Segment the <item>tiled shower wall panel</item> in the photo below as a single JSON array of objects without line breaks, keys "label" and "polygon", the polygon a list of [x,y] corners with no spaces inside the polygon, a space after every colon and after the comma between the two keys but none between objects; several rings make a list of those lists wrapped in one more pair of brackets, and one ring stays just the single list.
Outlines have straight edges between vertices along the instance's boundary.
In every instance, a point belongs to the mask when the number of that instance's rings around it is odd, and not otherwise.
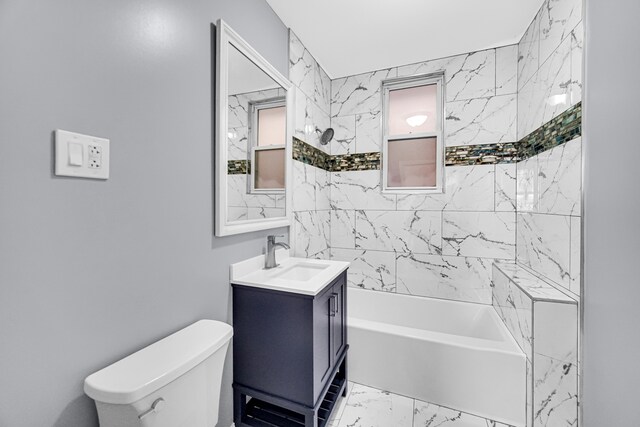
[{"label": "tiled shower wall panel", "polygon": [[[516,169],[514,164],[493,165],[452,166],[446,167],[446,188],[444,194],[397,195],[381,192],[381,170],[332,172],[331,177],[331,212],[330,243],[332,258],[353,262],[349,274],[349,285],[368,289],[491,304],[491,265],[494,260],[515,260],[516,219],[515,206],[516,184]],[[332,81],[331,124],[337,133],[331,144],[331,155],[381,151],[381,82],[389,78],[445,71],[446,89],[445,139],[447,146],[453,146],[516,141],[517,46],[514,45],[336,79]]]},{"label": "tiled shower wall panel", "polygon": [[[576,426],[578,412],[577,395],[578,306],[576,302],[539,278],[519,267],[501,264],[500,268],[494,266],[493,281],[493,305],[505,325],[527,357],[528,363],[527,410],[527,426]],[[513,271],[505,270],[501,270],[511,266]]]},{"label": "tiled shower wall panel", "polygon": [[[576,295],[580,293],[580,277],[582,150],[581,137],[541,153],[517,163],[517,261]],[[522,138],[569,108],[581,101],[583,28],[581,0],[546,0],[526,32],[518,46],[518,137]]]},{"label": "tiled shower wall panel", "polygon": [[447,146],[508,142],[516,141],[517,109],[517,45],[513,45],[500,48],[481,51],[334,79],[331,83],[331,126],[337,131],[331,145],[331,154],[335,155],[381,151],[381,84],[385,79],[445,71],[446,100],[445,138]]},{"label": "tiled shower wall panel", "polygon": [[517,164],[518,183],[517,188],[517,261],[575,294],[580,293],[581,195],[581,178],[582,150],[581,137],[535,156]]},{"label": "tiled shower wall panel", "polygon": [[289,34],[289,80],[294,84],[295,99],[294,136],[313,146],[328,152],[328,147],[321,145],[319,141],[320,133],[330,126],[330,99],[331,81],[327,74],[317,62],[295,34],[290,29]]},{"label": "tiled shower wall panel", "polygon": [[[294,256],[328,259],[330,255],[329,249],[330,227],[330,172],[317,167],[293,160],[293,179],[292,200],[293,216],[290,237]],[[296,35],[290,30],[289,35],[289,79],[293,83],[295,93],[294,136],[317,148],[328,152],[328,146],[320,145],[319,138],[321,132],[330,126],[330,88],[331,82],[327,74],[304,46]]]},{"label": "tiled shower wall panel", "polygon": [[518,139],[520,139],[572,106],[581,101],[582,83],[582,49],[583,43],[582,0],[546,0],[528,28],[518,46]]}]

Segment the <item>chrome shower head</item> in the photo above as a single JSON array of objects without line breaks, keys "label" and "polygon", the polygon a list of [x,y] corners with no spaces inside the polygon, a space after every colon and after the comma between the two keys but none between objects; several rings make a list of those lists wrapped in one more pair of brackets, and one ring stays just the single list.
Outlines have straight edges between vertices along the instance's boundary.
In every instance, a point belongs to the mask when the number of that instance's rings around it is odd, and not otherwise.
[{"label": "chrome shower head", "polygon": [[320,142],[323,146],[324,145],[328,144],[332,139],[334,135],[334,131],[333,128],[328,128],[321,134],[320,138]]}]

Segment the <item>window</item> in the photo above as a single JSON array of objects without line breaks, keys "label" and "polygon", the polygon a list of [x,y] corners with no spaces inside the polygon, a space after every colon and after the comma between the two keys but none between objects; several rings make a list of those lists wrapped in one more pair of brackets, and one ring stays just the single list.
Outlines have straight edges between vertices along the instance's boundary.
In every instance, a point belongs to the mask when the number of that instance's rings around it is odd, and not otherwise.
[{"label": "window", "polygon": [[383,168],[383,190],[391,192],[426,192],[442,192],[443,184],[443,93],[443,72],[429,75],[383,81],[383,151],[382,156]]},{"label": "window", "polygon": [[286,104],[282,97],[273,99],[250,103],[250,128],[249,132],[251,141],[250,163],[251,167],[250,193],[284,193],[285,185],[285,153],[286,131]]}]

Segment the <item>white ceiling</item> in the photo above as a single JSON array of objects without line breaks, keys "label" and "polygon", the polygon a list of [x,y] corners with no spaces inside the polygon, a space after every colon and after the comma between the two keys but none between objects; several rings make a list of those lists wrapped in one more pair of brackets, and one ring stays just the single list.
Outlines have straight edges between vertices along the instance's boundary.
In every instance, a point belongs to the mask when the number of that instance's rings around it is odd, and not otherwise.
[{"label": "white ceiling", "polygon": [[542,0],[302,0],[266,0],[283,22],[294,31],[331,78],[335,78],[395,66],[517,43],[542,4]]}]

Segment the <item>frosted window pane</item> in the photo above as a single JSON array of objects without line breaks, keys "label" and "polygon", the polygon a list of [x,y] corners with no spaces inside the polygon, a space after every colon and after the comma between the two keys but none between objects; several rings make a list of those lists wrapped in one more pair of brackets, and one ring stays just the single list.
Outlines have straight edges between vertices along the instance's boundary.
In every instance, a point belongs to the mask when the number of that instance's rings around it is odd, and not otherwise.
[{"label": "frosted window pane", "polygon": [[396,188],[401,187],[436,187],[436,158],[437,138],[428,138],[393,140],[388,141],[387,166],[387,186]]},{"label": "frosted window pane", "polygon": [[389,103],[388,126],[390,136],[426,132],[434,132],[437,128],[437,85],[431,84],[403,89],[389,90]]},{"label": "frosted window pane", "polygon": [[254,188],[259,189],[284,189],[285,183],[285,148],[280,149],[260,150],[255,150],[255,175]]},{"label": "frosted window pane", "polygon": [[286,123],[286,107],[281,107],[258,109],[258,146],[281,145],[285,145]]}]

